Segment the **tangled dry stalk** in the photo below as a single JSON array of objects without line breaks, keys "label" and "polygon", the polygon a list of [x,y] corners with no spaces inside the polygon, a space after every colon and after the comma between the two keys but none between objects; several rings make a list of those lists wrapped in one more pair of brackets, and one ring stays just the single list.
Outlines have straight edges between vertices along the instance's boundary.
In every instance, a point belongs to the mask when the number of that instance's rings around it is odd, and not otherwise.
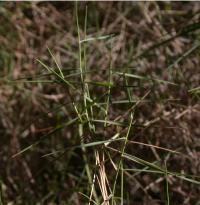
[{"label": "tangled dry stalk", "polygon": [[[105,204],[173,204],[198,205],[200,189],[198,184],[200,168],[200,135],[199,74],[199,29],[200,5],[196,2],[86,2],[82,2],[78,5],[79,27],[79,42],[77,36],[77,21],[74,3],[60,2],[2,2],[0,9],[0,66],[0,132],[1,136],[0,151],[0,169],[1,198],[2,204]],[[133,112],[133,123],[129,129],[129,112]],[[128,130],[129,134],[125,150],[121,150]],[[47,71],[36,59],[48,66]],[[113,186],[116,182],[116,186],[113,197]],[[80,62],[80,44],[82,48]],[[53,71],[58,71],[57,77]],[[87,6],[87,19],[85,12]],[[21,153],[26,148],[26,152]]]}]

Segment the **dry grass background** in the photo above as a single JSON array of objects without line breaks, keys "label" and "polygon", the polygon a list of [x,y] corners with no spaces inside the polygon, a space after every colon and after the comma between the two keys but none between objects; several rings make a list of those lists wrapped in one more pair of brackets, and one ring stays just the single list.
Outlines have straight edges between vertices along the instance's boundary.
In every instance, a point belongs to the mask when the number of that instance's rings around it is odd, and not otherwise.
[{"label": "dry grass background", "polygon": [[[49,83],[35,83],[27,82],[32,80],[53,79],[35,59],[39,59],[53,67],[54,63],[47,50],[47,46],[51,49],[66,75],[77,73],[79,62],[75,7],[73,2],[1,2],[0,7],[0,76],[0,133],[1,137],[0,150],[0,171],[2,204],[87,204],[87,199],[77,192],[89,193],[90,187],[84,171],[84,164],[81,150],[73,149],[61,156],[41,157],[46,154],[73,145],[80,144],[75,124],[57,131],[32,149],[14,158],[11,157],[24,148],[36,142],[56,126],[76,116],[71,103],[71,96],[77,103],[81,100],[77,90],[81,87],[80,78],[76,76],[71,78],[77,89],[70,97],[63,84]],[[178,86],[148,80],[128,79],[128,83],[135,86],[129,90],[136,101],[149,92],[145,100],[136,107],[134,117],[135,125],[129,139],[141,143],[151,144],[180,152],[182,154],[172,154],[162,150],[140,144],[128,143],[126,151],[131,154],[151,162],[158,161],[162,166],[166,160],[168,170],[198,176],[200,172],[200,115],[199,94],[188,91],[199,86],[200,76],[199,48],[192,49],[199,41],[199,28],[200,4],[195,2],[83,2],[78,4],[81,40],[84,38],[84,20],[86,4],[88,9],[87,35],[93,37],[115,34],[113,38],[105,40],[98,40],[92,41],[86,45],[87,53],[87,67],[90,72],[86,77],[91,81],[105,82],[108,78],[108,69],[110,65],[110,53],[112,58],[112,69],[121,72],[126,72],[147,78],[160,79],[177,83]],[[138,173],[129,172],[124,179],[124,204],[166,204],[165,176],[148,173]],[[200,186],[169,175],[168,179],[170,199],[170,204],[200,205]],[[112,101],[127,99],[127,90],[124,86],[124,79],[114,75],[113,80],[115,86],[112,89]],[[124,113],[129,109],[128,105],[117,105],[109,106],[109,120],[117,119],[125,121],[128,117]],[[127,130],[114,125],[104,129],[99,125],[98,139],[107,139],[117,132],[126,133]],[[106,92],[104,87],[96,85],[90,85],[91,93],[95,98]],[[115,171],[111,163],[100,168],[100,175],[106,171],[110,182]],[[95,165],[94,153],[88,147],[87,152],[88,160]],[[142,168],[127,161],[125,164],[126,168]],[[96,152],[96,164],[103,159]],[[86,141],[90,142],[92,137],[88,131]],[[114,161],[117,155],[110,151]],[[105,178],[99,183],[106,183]]]}]

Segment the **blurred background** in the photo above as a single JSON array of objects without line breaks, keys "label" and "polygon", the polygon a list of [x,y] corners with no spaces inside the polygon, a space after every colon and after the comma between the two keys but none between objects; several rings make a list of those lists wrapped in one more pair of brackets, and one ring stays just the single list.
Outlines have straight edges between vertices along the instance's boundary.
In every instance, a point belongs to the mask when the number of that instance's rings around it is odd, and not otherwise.
[{"label": "blurred background", "polygon": [[[82,196],[79,192],[89,195],[91,188],[85,169],[85,164],[82,151],[78,149],[70,149],[61,155],[45,155],[56,151],[80,144],[77,123],[72,123],[67,126],[62,124],[70,122],[77,116],[72,103],[72,98],[79,108],[82,97],[80,93],[82,87],[79,73],[79,47],[75,7],[75,2],[0,2],[0,160],[1,204],[52,204],[88,204],[88,199]],[[107,82],[109,77],[109,67],[118,74],[113,75],[108,119],[112,121],[118,118],[122,124],[129,118],[125,114],[132,104],[122,103],[130,97],[135,102],[147,95],[142,103],[137,106],[134,113],[135,125],[130,135],[130,140],[141,143],[150,144],[179,152],[181,154],[176,154],[141,144],[127,144],[127,152],[149,162],[156,162],[163,166],[166,161],[168,170],[189,175],[198,176],[200,172],[200,108],[199,101],[200,65],[199,52],[200,4],[196,2],[78,2],[78,11],[81,39],[92,39],[84,44],[85,54],[85,63],[88,73],[86,77],[89,82],[90,93],[93,99],[97,99],[104,94],[107,88],[94,82]],[[166,192],[165,179],[162,175],[142,172],[132,172],[128,173],[124,179],[124,204],[136,204],[147,205],[166,204]],[[200,188],[199,184],[183,180],[174,176],[169,176],[168,181],[171,204],[178,205],[200,205]],[[48,51],[49,47],[67,79],[75,86],[75,90],[71,90],[61,83],[39,63],[37,58],[50,67],[55,68],[55,61]],[[126,133],[126,129],[113,125],[105,129],[102,125],[96,125],[98,132],[98,139],[107,140],[117,132]],[[86,152],[89,164],[95,164],[93,148],[88,148]],[[115,169],[108,163],[107,168],[107,174],[111,184],[115,174]],[[84,138],[85,142],[91,142],[96,140],[87,129]],[[127,168],[139,169],[137,165],[129,161],[123,165]],[[95,116],[100,120],[102,115],[99,111],[94,110]],[[106,102],[105,95],[96,102]],[[115,154],[110,151],[113,160],[117,160]],[[19,152],[28,147],[27,151],[15,156]],[[132,75],[126,78],[124,73]],[[200,181],[197,176],[195,180]],[[87,24],[85,29],[86,18]]]}]

